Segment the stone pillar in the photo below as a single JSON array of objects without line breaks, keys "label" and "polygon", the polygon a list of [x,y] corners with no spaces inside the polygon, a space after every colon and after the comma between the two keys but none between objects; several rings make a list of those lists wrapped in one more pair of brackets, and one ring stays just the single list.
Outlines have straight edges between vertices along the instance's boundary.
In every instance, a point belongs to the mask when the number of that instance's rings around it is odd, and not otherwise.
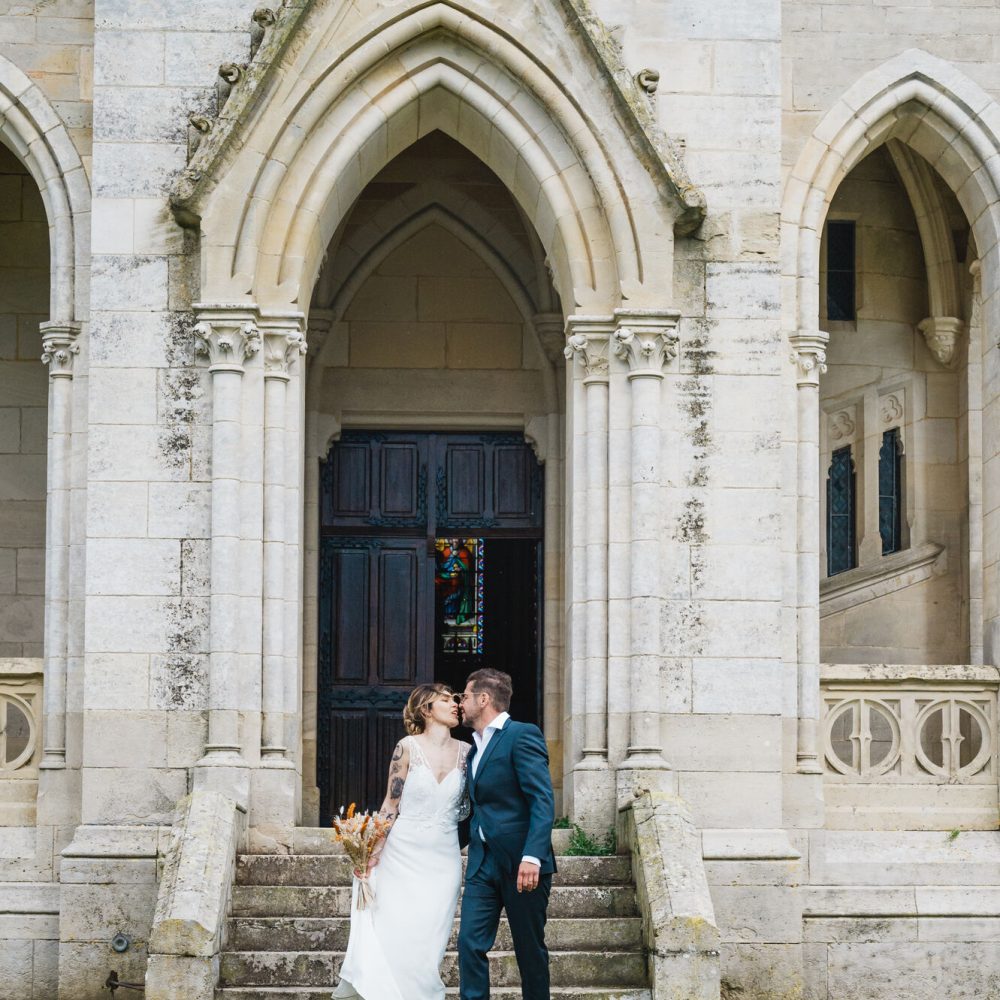
[{"label": "stone pillar", "polygon": [[677,313],[616,310],[617,327],[612,338],[613,353],[626,365],[631,401],[630,455],[631,463],[630,506],[631,556],[629,582],[630,630],[629,685],[631,697],[628,747],[625,758],[619,766],[618,803],[630,799],[638,786],[652,790],[674,791],[674,777],[661,751],[661,618],[663,602],[661,580],[662,537],[664,528],[662,485],[661,395],[665,366],[678,358]]},{"label": "stone pillar", "polygon": [[76,324],[48,322],[41,325],[43,348],[42,360],[49,366],[46,540],[45,592],[44,673],[44,743],[40,769],[59,770],[66,768],[67,653],[69,590],[70,518],[72,438],[73,376],[79,330]]},{"label": "stone pillar", "polygon": [[195,328],[197,353],[208,357],[212,383],[211,566],[209,701],[208,738],[204,756],[195,766],[195,788],[219,791],[245,808],[249,799],[249,770],[241,747],[238,671],[241,579],[240,538],[241,463],[243,447],[241,414],[245,360],[260,349],[260,336],[253,311],[247,307],[223,307],[195,306],[200,320]]},{"label": "stone pillar", "polygon": [[829,336],[823,331],[798,331],[790,337],[793,350],[792,361],[797,367],[797,573],[797,701],[796,765],[798,773],[820,776],[822,772],[818,751],[820,627],[819,616],[820,467],[819,460],[819,376],[826,371],[826,346]]},{"label": "stone pillar", "polygon": [[583,453],[585,490],[583,518],[584,588],[577,602],[577,610],[583,614],[584,727],[582,757],[574,766],[574,820],[586,829],[604,831],[615,810],[615,784],[608,757],[608,460],[609,376],[608,345],[613,322],[604,318],[572,317],[567,321],[570,332],[564,354],[569,362],[578,361],[583,377],[583,412],[581,416],[585,446]]},{"label": "stone pillar", "polygon": [[288,400],[292,365],[303,347],[301,313],[284,316],[265,316],[259,321],[263,342],[264,379],[263,472],[263,560],[262,603],[263,611],[261,688],[262,698],[261,769],[254,776],[251,815],[251,825],[291,827],[295,821],[296,786],[294,756],[286,741],[285,723],[287,711],[289,658],[287,593],[290,575],[285,565],[293,555],[289,550],[289,504],[297,501],[297,474],[289,469],[288,433],[295,430],[294,416],[290,419]]}]

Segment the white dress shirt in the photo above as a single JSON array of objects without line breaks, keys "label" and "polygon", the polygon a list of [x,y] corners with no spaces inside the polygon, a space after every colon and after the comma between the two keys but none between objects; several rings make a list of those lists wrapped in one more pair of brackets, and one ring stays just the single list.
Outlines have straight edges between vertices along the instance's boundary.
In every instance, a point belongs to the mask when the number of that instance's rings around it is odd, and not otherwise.
[{"label": "white dress shirt", "polygon": [[[494,733],[501,730],[509,719],[509,713],[502,712],[486,726],[482,734],[474,730],[473,737],[477,751],[472,761],[472,777],[476,776],[479,763]],[[540,866],[540,860],[532,856],[524,855],[522,861]],[[480,826],[479,831],[481,840],[485,843],[485,837]]]}]

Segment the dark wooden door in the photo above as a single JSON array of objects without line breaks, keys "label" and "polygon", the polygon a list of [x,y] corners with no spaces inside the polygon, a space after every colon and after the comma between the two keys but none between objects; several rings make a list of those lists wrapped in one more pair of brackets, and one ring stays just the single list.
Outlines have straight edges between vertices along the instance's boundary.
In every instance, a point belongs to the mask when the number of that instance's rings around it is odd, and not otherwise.
[{"label": "dark wooden door", "polygon": [[393,432],[348,432],[332,448],[322,471],[319,609],[318,776],[322,821],[328,824],[339,806],[355,802],[362,808],[377,808],[382,802],[388,761],[394,744],[403,735],[402,710],[414,685],[437,680],[461,688],[468,673],[486,664],[510,671],[515,681],[515,716],[537,722],[540,699],[540,543],[542,523],[541,469],[521,437],[504,434],[457,435]]}]

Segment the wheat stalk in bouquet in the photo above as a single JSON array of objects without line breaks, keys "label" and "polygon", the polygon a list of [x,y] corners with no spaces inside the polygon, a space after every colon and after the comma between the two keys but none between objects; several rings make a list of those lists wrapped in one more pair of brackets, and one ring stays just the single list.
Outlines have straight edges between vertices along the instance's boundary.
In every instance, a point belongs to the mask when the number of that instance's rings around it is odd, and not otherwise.
[{"label": "wheat stalk in bouquet", "polygon": [[374,901],[374,890],[369,881],[368,865],[375,848],[387,835],[392,822],[379,814],[357,813],[355,804],[351,803],[345,812],[343,805],[339,813],[333,820],[336,838],[343,846],[354,867],[354,873],[359,881],[359,891],[357,905],[358,910],[367,908]]}]

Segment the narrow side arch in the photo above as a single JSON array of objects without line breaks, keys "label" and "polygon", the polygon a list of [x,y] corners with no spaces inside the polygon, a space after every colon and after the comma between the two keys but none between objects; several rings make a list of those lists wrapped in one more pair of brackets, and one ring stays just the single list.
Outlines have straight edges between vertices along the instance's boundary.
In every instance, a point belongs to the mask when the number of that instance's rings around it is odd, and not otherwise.
[{"label": "narrow side arch", "polygon": [[86,270],[86,258],[89,248],[90,187],[82,161],[64,125],[41,90],[10,59],[0,56],[0,139],[22,162],[39,188],[45,208],[49,227],[51,264],[50,295],[50,320],[58,324],[80,321],[86,299],[81,276]]}]

